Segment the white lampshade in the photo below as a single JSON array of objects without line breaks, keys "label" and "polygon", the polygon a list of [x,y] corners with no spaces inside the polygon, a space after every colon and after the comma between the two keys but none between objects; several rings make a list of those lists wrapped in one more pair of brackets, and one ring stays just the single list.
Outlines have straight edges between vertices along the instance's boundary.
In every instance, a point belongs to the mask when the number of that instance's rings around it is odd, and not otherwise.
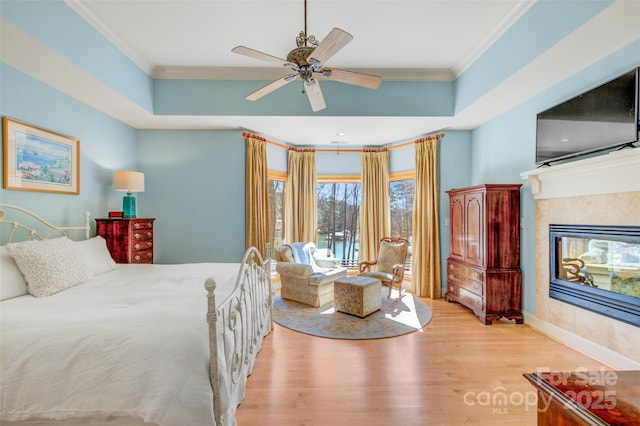
[{"label": "white lampshade", "polygon": [[137,192],[144,192],[145,187],[144,182],[144,174],[140,172],[128,171],[115,171],[114,180],[114,186],[116,191]]}]

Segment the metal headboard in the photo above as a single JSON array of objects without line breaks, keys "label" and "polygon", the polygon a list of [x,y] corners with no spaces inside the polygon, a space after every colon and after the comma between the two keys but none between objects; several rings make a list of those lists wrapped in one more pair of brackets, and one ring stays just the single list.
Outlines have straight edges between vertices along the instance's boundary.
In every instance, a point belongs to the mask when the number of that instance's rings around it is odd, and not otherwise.
[{"label": "metal headboard", "polygon": [[[16,235],[20,236],[26,234],[24,238],[20,238],[19,241],[28,240],[42,240],[55,237],[66,236],[73,239],[77,239],[77,234],[81,232],[84,239],[90,239],[90,223],[89,219],[90,213],[87,211],[84,212],[84,226],[57,226],[52,224],[40,216],[30,211],[18,206],[8,204],[0,203],[0,225],[2,225],[2,240],[0,244],[6,244],[11,242],[15,242]],[[36,227],[25,224],[29,221],[41,224]],[[5,236],[4,228],[9,227],[8,234]],[[16,215],[16,219],[12,218]],[[17,235],[15,231],[19,231]]]}]

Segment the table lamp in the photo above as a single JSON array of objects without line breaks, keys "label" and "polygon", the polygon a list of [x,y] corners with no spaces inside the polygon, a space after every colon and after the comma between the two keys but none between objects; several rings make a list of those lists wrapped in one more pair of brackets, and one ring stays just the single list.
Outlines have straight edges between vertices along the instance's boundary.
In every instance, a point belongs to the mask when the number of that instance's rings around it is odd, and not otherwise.
[{"label": "table lamp", "polygon": [[123,198],[123,218],[136,218],[136,200],[132,193],[135,192],[144,192],[144,174],[140,172],[128,171],[115,171],[114,178],[114,186],[116,191],[126,191],[127,193]]}]

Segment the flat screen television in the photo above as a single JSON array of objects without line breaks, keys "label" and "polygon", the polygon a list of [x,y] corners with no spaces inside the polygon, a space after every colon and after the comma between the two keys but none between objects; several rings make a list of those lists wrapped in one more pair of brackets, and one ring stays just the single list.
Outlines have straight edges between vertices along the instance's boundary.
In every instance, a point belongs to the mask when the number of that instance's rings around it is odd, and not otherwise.
[{"label": "flat screen television", "polygon": [[636,68],[580,95],[542,112],[537,115],[536,154],[536,165],[545,165],[560,160],[566,159],[638,142],[638,93],[640,68]]}]

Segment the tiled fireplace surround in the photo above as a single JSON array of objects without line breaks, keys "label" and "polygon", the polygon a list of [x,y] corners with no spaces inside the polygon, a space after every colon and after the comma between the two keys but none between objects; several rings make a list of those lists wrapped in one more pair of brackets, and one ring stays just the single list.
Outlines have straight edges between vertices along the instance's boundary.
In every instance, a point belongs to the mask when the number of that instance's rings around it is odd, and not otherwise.
[{"label": "tiled fireplace surround", "polygon": [[614,368],[621,369],[640,369],[640,328],[560,301],[549,297],[549,224],[629,225],[640,226],[640,148],[617,151],[604,155],[549,167],[532,170],[521,174],[524,180],[528,178],[536,203],[536,315],[525,315],[525,323]]}]

